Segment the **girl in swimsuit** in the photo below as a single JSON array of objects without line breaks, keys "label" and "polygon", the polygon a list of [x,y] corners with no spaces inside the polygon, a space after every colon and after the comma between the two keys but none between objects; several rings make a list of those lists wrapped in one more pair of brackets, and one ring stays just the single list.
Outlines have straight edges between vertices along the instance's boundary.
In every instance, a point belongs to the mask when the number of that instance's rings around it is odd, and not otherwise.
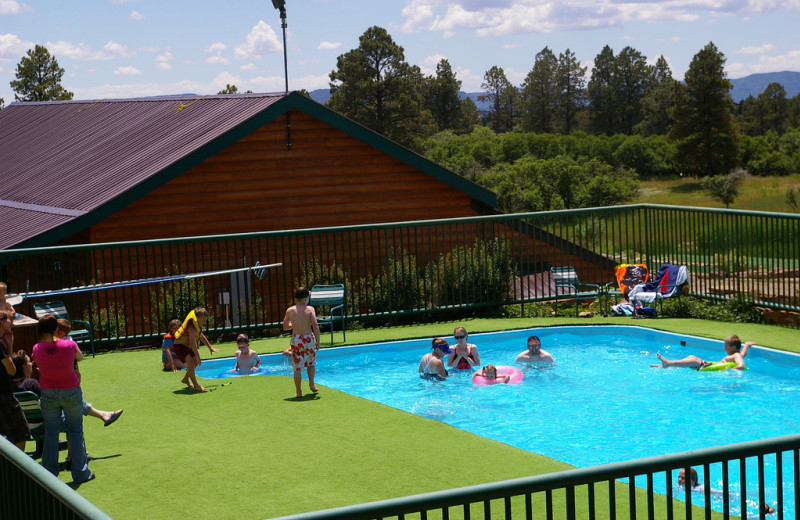
[{"label": "girl in swimsuit", "polygon": [[458,369],[472,369],[480,364],[480,358],[477,347],[473,344],[467,343],[468,335],[464,327],[460,326],[455,328],[454,335],[457,343],[451,347],[452,352],[448,358],[448,367],[454,367]]}]

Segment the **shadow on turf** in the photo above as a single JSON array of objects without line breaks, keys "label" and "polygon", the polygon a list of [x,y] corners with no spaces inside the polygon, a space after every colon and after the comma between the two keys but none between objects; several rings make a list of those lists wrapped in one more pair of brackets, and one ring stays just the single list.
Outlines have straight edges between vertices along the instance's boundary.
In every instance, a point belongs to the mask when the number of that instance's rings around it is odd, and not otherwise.
[{"label": "shadow on turf", "polygon": [[299,398],[295,397],[284,398],[284,401],[293,402],[311,401],[320,399],[319,394],[315,393],[306,394]]}]

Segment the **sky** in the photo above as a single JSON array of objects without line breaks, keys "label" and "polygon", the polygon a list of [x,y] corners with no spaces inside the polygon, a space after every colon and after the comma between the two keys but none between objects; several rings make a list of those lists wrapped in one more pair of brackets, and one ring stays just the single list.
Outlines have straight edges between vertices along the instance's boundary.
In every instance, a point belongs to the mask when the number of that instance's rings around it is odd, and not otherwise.
[{"label": "sky", "polygon": [[[800,0],[673,0],[658,2],[617,0],[286,0],[286,47],[289,90],[327,88],[338,56],[358,47],[360,36],[371,26],[383,27],[404,50],[406,62],[419,66],[426,75],[434,75],[438,61],[446,57],[466,92],[480,92],[484,74],[493,66],[501,67],[510,81],[519,87],[533,66],[536,54],[548,46],[556,55],[570,49],[590,74],[595,56],[608,44],[616,54],[629,45],[653,63],[662,54],[671,66],[675,78],[682,79],[694,55],[712,41],[725,56],[727,76],[732,79],[763,72],[800,71]],[[282,92],[285,88],[283,36],[280,17],[270,0],[0,0],[0,95],[7,105],[15,100],[9,82],[15,79],[16,67],[26,52],[37,44],[44,45],[65,71],[61,84],[79,99],[91,100],[177,94],[215,94],[231,83],[241,91]]]}]

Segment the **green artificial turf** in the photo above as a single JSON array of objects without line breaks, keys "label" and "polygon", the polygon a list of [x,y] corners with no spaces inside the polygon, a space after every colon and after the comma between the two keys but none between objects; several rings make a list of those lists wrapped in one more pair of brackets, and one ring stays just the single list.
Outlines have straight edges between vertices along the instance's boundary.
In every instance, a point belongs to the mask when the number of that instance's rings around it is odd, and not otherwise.
[{"label": "green artificial turf", "polygon": [[[85,420],[87,448],[95,460],[89,465],[99,478],[78,487],[78,491],[114,519],[259,519],[562,470],[568,465],[494,441],[488,440],[440,423],[323,387],[318,395],[295,401],[292,378],[281,376],[234,378],[231,385],[220,386],[223,380],[203,380],[205,385],[216,390],[198,394],[182,388],[181,375],[160,370],[160,350],[104,353],[81,363],[85,398],[104,411],[124,408],[124,414],[109,428],[93,417]],[[635,320],[621,318],[555,319],[480,319],[348,332],[348,344],[451,335],[455,324],[464,324],[471,333],[537,326],[604,323],[647,326],[720,339],[732,333],[766,346],[798,351],[797,331],[772,326],[671,319]],[[254,340],[251,346],[260,353],[281,352],[288,344],[287,338]],[[236,345],[227,342],[214,357],[234,355]],[[70,481],[69,471],[63,471],[60,478]],[[327,347],[331,335],[323,335],[323,344]]]}]

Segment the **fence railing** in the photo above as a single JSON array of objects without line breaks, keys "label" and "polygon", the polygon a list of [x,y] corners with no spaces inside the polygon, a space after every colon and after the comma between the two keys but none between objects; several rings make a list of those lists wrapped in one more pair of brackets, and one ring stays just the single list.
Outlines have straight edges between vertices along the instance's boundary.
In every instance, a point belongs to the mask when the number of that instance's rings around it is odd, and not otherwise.
[{"label": "fence railing", "polygon": [[74,520],[111,520],[111,518],[74,490],[49,472],[4,437],[0,436],[0,519]]},{"label": "fence railing", "polygon": [[[759,518],[800,519],[800,434],[782,437],[579,469],[472,486],[344,507],[279,517],[272,520],[346,520],[441,518],[504,519],[563,518],[567,520],[584,519],[680,519],[703,518],[710,520],[717,510],[716,518]],[[682,486],[677,483],[679,469],[689,474],[693,466],[699,467],[700,487]],[[775,510],[769,514],[767,507]]]},{"label": "fence railing", "polygon": [[[239,268],[260,263],[282,263],[259,280],[248,272],[61,295],[73,317],[92,321],[99,343],[154,338],[163,334],[170,319],[183,317],[190,308],[201,304],[212,310],[211,331],[260,330],[278,325],[297,285],[344,283],[347,289],[348,320],[389,319],[455,309],[466,311],[552,299],[556,293],[547,272],[551,266],[574,265],[582,281],[603,284],[613,280],[613,267],[619,263],[646,263],[653,273],[664,263],[687,265],[691,275],[691,294],[716,299],[738,298],[772,309],[800,311],[800,215],[648,205],[627,206],[329,228],[0,251],[0,278],[8,282],[11,292],[43,291],[101,283]],[[24,302],[21,313],[32,311]]]}]

